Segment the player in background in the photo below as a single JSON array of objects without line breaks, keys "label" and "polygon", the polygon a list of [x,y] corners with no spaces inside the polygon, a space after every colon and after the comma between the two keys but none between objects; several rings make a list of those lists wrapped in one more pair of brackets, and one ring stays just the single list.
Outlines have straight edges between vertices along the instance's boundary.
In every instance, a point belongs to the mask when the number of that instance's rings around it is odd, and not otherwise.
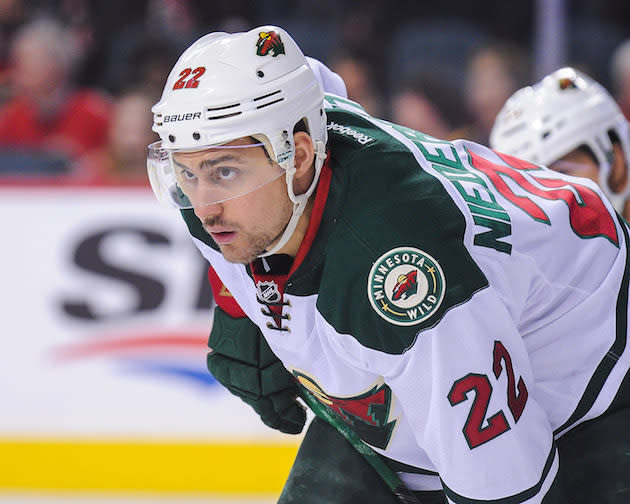
[{"label": "player in background", "polygon": [[497,116],[490,137],[490,146],[495,150],[516,156],[570,175],[587,177],[599,184],[615,207],[626,219],[630,218],[630,184],[629,180],[630,154],[630,128],[619,106],[605,88],[584,73],[566,66],[551,73],[535,84],[518,90],[506,102]]},{"label": "player in background", "polygon": [[[184,52],[169,75],[160,102],[154,106],[154,128],[162,140],[149,147],[148,173],[157,199],[179,209],[196,246],[212,266],[211,278],[217,302],[209,344],[208,368],[219,381],[254,407],[266,424],[286,432],[300,432],[306,417],[295,396],[305,393],[353,433],[424,502],[477,503],[627,503],[630,496],[630,352],[628,348],[629,226],[613,212],[596,183],[571,177],[462,139],[450,143],[370,116],[360,105],[338,96],[325,94],[294,40],[280,27],[263,26],[244,33],[205,35]],[[315,421],[309,427],[279,502],[393,502],[363,471],[345,465],[334,437]]]}]

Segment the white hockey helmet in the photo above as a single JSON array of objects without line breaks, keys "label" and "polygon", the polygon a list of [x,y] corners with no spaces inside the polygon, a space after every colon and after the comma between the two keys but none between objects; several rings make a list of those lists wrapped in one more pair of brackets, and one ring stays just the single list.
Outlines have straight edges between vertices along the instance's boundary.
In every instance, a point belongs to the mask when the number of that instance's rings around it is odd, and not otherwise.
[{"label": "white hockey helmet", "polygon": [[[322,89],[299,47],[286,31],[277,26],[262,26],[246,32],[229,34],[222,32],[211,33],[194,42],[179,58],[167,79],[161,99],[152,109],[154,116],[153,130],[159,134],[161,141],[149,147],[148,168],[151,185],[158,199],[181,208],[193,208],[180,189],[173,161],[173,153],[180,151],[196,151],[223,146],[227,143],[241,138],[254,137],[264,146],[269,157],[284,170],[290,199],[294,203],[293,214],[279,243],[264,255],[272,254],[284,245],[293,232],[310,196],[316,187],[326,155],[327,130]],[[293,190],[294,162],[294,127],[303,120],[314,145],[315,155],[315,174],[312,184],[304,194],[296,195]],[[263,185],[259,184],[226,199],[240,196]]]},{"label": "white hockey helmet", "polygon": [[565,67],[553,72],[534,85],[520,89],[508,99],[498,114],[489,138],[490,148],[540,164],[549,165],[581,146],[585,146],[591,151],[598,163],[600,185],[611,199],[628,196],[630,187],[626,187],[621,194],[615,194],[608,183],[613,152],[610,132],[618,139],[624,152],[627,167],[630,162],[630,135],[627,121],[615,101],[605,88],[585,74],[569,67]]},{"label": "white hockey helmet", "polygon": [[306,60],[313,71],[324,92],[329,94],[333,94],[347,99],[348,98],[346,85],[343,79],[337,73],[333,71],[323,63],[315,58],[306,56]]}]

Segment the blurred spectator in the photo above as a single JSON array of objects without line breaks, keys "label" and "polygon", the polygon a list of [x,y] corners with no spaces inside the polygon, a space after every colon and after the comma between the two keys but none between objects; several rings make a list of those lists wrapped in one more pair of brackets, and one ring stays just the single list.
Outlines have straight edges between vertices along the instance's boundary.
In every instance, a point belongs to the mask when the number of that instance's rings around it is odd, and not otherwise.
[{"label": "blurred spectator", "polygon": [[23,0],[0,0],[0,104],[6,99],[9,77],[8,73],[9,63],[9,48],[10,42],[15,32],[26,17],[27,13],[27,9]]},{"label": "blurred spectator", "polygon": [[[383,24],[383,20],[389,18],[389,14],[397,9],[392,9],[388,2],[381,0],[345,0],[346,9],[338,12],[337,17],[340,22],[339,28],[341,39],[340,43],[345,49],[377,61],[384,56],[388,49],[386,44],[381,44],[375,37],[384,37],[389,36],[388,29],[395,29],[396,25]],[[319,2],[321,8],[325,6],[329,12],[337,11],[335,0]],[[329,14],[323,18],[330,20]]]},{"label": "blurred spectator", "polygon": [[115,94],[121,93],[131,85],[141,88],[153,97],[154,101],[158,101],[165,83],[166,78],[179,55],[179,46],[168,39],[158,34],[150,34],[144,29],[127,32],[110,45],[108,53],[108,65],[104,81],[106,88]]},{"label": "blurred spectator", "polygon": [[612,84],[610,77],[609,58],[616,47],[623,42],[628,33],[628,26],[618,25],[616,21],[585,13],[571,16],[567,19],[566,33],[567,51],[567,62],[574,68],[579,69],[598,81],[602,85],[607,88],[611,88]]},{"label": "blurred spectator", "polygon": [[611,60],[611,74],[612,78],[613,94],[624,114],[627,119],[630,120],[630,38],[624,42],[613,52]]},{"label": "blurred spectator", "polygon": [[107,144],[98,150],[92,151],[79,159],[74,168],[75,179],[92,182],[135,183],[148,184],[146,165],[147,145],[159,139],[156,134],[152,132],[152,118],[151,107],[154,102],[153,97],[142,90],[131,90],[123,93],[114,100],[113,112],[109,130]]},{"label": "blurred spectator", "polygon": [[466,138],[487,145],[490,131],[494,123],[495,117],[509,96],[530,81],[530,66],[529,59],[523,49],[518,46],[505,42],[496,42],[491,44],[485,45],[474,52],[468,64],[465,85],[465,93],[466,103],[472,117],[472,122],[465,134]]},{"label": "blurred spectator", "polygon": [[398,90],[394,92],[391,101],[391,110],[392,122],[405,126],[441,139],[453,139],[461,135],[458,127],[467,123],[465,108],[458,90],[445,79],[441,79],[433,73],[429,75],[419,75],[406,81]]},{"label": "blurred spectator", "polygon": [[72,81],[72,74],[78,53],[71,35],[60,24],[50,19],[40,19],[25,25],[18,31],[10,47],[10,73],[11,95],[0,110],[0,145],[7,150],[13,149],[50,152],[71,159],[103,145],[106,141],[110,110],[108,99],[99,93],[86,89],[74,89]]},{"label": "blurred spectator", "polygon": [[[210,2],[199,0],[136,0],[129,9],[127,0],[110,0],[106,2],[91,0],[90,21],[93,26],[97,48],[90,68],[100,74],[98,82],[115,95],[132,85],[144,85],[150,87],[149,91],[159,98],[167,75],[182,51],[194,40],[211,30],[224,31],[246,31],[249,25],[244,17],[258,11],[255,5],[247,6],[245,0],[217,0]],[[125,19],[120,19],[119,12],[125,12]]]},{"label": "blurred spectator", "polygon": [[346,88],[349,99],[360,103],[367,112],[374,116],[380,116],[383,108],[382,100],[377,90],[374,86],[375,79],[372,75],[373,71],[368,61],[358,55],[347,53],[338,53],[331,58],[329,67],[341,77],[345,83]]}]

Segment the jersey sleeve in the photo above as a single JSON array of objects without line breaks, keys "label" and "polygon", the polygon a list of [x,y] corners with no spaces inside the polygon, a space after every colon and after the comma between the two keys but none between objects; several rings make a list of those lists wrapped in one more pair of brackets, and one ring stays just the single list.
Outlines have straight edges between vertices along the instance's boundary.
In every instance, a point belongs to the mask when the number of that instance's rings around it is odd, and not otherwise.
[{"label": "jersey sleeve", "polygon": [[437,326],[425,332],[412,348],[396,361],[379,355],[372,364],[379,366],[413,429],[413,434],[435,466],[447,496],[453,503],[497,501],[514,503],[541,502],[554,483],[558,468],[558,457],[554,443],[552,430],[544,410],[536,401],[535,384],[526,349],[510,315],[493,289],[489,288],[476,294],[470,301],[453,309]]}]

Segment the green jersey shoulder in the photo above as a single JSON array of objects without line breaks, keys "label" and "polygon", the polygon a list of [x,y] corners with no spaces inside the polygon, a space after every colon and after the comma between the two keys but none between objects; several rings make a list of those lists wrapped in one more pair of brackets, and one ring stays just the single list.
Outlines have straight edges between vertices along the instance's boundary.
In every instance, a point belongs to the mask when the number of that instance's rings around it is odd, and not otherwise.
[{"label": "green jersey shoulder", "polygon": [[320,313],[340,334],[351,334],[364,346],[389,353],[401,353],[411,346],[420,332],[436,325],[448,310],[470,299],[474,292],[487,286],[488,282],[469,254],[463,242],[466,223],[463,215],[440,181],[423,169],[414,154],[396,133],[398,126],[372,118],[350,101],[328,96],[330,107],[328,113],[329,155],[334,178],[330,193],[343,192],[342,203],[326,251],[317,302]]}]

